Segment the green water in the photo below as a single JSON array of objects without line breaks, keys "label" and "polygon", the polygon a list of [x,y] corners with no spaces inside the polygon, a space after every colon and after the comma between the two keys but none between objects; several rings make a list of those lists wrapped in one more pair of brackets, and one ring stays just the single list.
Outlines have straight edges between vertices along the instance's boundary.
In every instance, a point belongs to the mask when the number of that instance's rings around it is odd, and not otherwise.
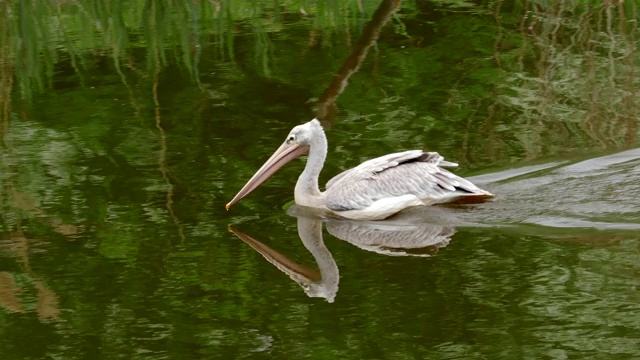
[{"label": "green water", "polygon": [[[43,1],[0,2],[0,355],[1,359],[299,359],[640,359],[640,195],[638,5],[634,2],[603,6],[598,2],[574,2],[360,1]],[[290,204],[302,161],[292,163],[227,212],[224,206],[283,140],[291,127],[319,115],[324,119],[330,150],[320,183],[368,158],[408,149],[432,150],[461,165],[457,172],[498,195],[491,203],[410,211],[394,222],[356,223],[320,219]]]}]

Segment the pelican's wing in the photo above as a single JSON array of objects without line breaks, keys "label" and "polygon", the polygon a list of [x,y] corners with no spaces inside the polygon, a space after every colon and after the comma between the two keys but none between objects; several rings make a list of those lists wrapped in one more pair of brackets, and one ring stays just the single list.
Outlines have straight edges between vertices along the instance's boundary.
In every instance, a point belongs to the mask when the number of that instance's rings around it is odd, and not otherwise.
[{"label": "pelican's wing", "polygon": [[338,182],[346,175],[359,173],[365,175],[369,175],[382,172],[386,169],[397,166],[400,164],[412,161],[421,161],[445,167],[457,167],[459,164],[446,161],[436,152],[425,152],[421,150],[411,150],[407,151],[389,154],[363,162],[359,166],[345,171],[335,176],[327,182],[326,187],[328,189],[334,184]]},{"label": "pelican's wing", "polygon": [[454,167],[458,164],[445,161],[437,152],[425,152],[421,150],[411,150],[403,152],[390,154],[367,161],[352,169],[346,171],[333,178],[327,183],[325,195],[325,202],[328,208],[335,211],[358,210],[366,208],[374,202],[382,199],[410,195],[414,195],[426,204],[449,202],[463,196],[480,196],[491,197],[490,193],[480,189],[468,181],[442,168],[444,166]]}]

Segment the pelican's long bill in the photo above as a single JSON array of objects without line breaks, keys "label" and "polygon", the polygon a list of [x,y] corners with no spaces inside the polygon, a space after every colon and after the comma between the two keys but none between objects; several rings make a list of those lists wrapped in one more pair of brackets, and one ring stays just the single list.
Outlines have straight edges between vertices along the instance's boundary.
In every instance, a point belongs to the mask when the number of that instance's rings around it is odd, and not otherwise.
[{"label": "pelican's long bill", "polygon": [[255,189],[273,174],[288,162],[308,152],[309,150],[309,146],[295,143],[289,144],[285,141],[251,178],[226,206],[227,210],[236,203]]}]

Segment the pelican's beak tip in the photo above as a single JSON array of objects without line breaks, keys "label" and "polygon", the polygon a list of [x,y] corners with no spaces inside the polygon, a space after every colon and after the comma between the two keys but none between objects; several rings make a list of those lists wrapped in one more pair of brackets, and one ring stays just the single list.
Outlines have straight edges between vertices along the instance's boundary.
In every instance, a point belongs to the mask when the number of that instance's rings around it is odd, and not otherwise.
[{"label": "pelican's beak tip", "polygon": [[231,206],[230,202],[229,204],[228,202],[225,206],[225,209],[228,211]]}]

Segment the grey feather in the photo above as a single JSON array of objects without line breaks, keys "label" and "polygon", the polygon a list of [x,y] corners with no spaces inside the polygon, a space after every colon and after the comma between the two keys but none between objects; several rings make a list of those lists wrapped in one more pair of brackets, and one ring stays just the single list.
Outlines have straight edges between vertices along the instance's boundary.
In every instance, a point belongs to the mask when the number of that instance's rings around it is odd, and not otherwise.
[{"label": "grey feather", "polygon": [[333,178],[327,183],[325,195],[325,203],[330,210],[338,211],[364,209],[376,201],[385,198],[412,194],[421,199],[430,199],[431,203],[445,202],[459,196],[477,195],[490,195],[490,193],[480,189],[468,181],[442,168],[442,166],[457,166],[457,164],[445,161],[443,157],[436,152],[425,152],[421,150],[412,150],[403,152],[395,153],[369,160],[352,169],[343,172]]}]

